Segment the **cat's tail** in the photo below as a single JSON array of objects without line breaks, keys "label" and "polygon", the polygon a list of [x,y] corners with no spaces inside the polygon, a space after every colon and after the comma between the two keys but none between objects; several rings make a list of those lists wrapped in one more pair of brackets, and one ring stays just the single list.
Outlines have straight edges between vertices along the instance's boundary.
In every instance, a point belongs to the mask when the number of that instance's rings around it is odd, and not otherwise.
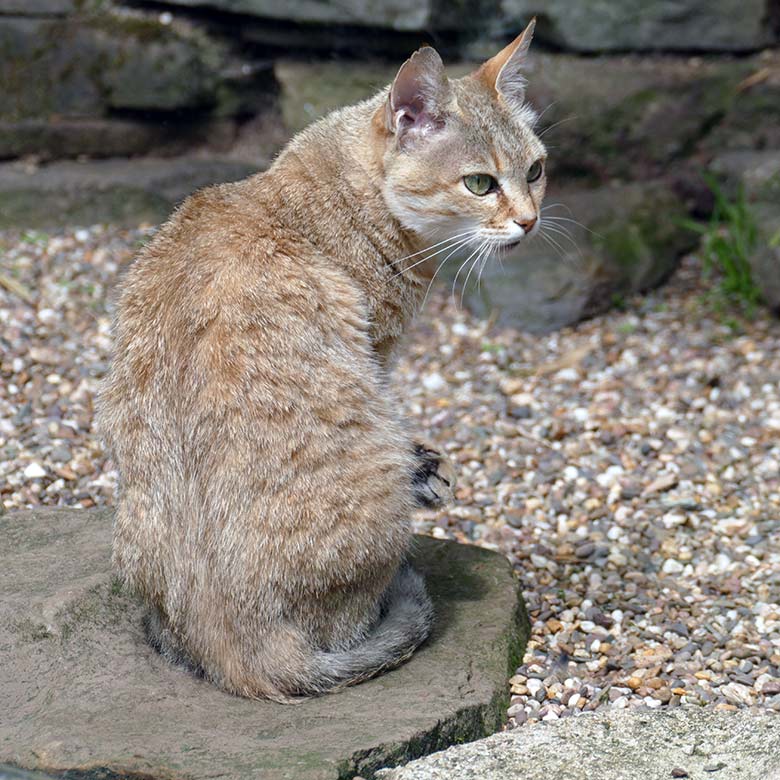
[{"label": "cat's tail", "polygon": [[312,696],[336,691],[344,687],[366,680],[407,660],[429,635],[433,624],[434,611],[422,577],[405,563],[398,571],[382,597],[379,620],[360,642],[346,650],[326,651],[313,649],[301,631],[289,624],[274,631],[258,657],[249,660],[234,648],[222,646],[219,663],[195,662],[170,630],[166,621],[157,610],[152,610],[145,620],[147,637],[151,644],[169,660],[207,678],[232,693],[251,698],[266,698],[285,704],[299,703]]},{"label": "cat's tail", "polygon": [[384,671],[395,667],[408,659],[430,634],[434,618],[433,605],[426,591],[423,578],[408,565],[402,565],[383,596],[381,618],[362,642],[351,648],[343,651],[329,652],[318,651],[314,653],[310,669],[312,673],[309,685],[303,686],[300,694],[309,695],[334,691],[370,678]]}]

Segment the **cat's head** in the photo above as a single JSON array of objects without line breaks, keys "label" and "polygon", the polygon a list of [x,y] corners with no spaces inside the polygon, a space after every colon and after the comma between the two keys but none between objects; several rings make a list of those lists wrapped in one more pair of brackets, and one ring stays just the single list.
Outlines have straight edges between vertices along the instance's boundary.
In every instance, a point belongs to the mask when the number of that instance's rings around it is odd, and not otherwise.
[{"label": "cat's head", "polygon": [[541,203],[545,192],[545,147],[532,129],[537,115],[525,102],[525,82],[522,71],[534,28],[533,21],[517,39],[471,74],[459,79],[447,79],[438,53],[430,47],[421,48],[401,67],[391,87],[385,105],[376,118],[385,139],[383,150],[384,183],[383,191],[390,210],[403,226],[429,242],[457,236],[468,241],[468,246],[511,247],[539,229]]}]

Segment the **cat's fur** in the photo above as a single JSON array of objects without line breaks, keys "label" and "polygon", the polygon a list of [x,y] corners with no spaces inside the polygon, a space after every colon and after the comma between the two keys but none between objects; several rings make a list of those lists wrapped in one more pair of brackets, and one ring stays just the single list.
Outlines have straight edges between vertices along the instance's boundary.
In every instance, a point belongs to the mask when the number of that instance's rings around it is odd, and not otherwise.
[{"label": "cat's fur", "polygon": [[[392,87],[366,102],[331,114],[293,139],[268,172],[192,195],[143,249],[123,281],[117,305],[114,361],[100,399],[100,422],[120,474],[113,561],[120,574],[151,606],[148,628],[152,640],[170,659],[187,663],[228,692],[286,702],[360,681],[403,662],[429,634],[434,613],[421,578],[404,563],[410,541],[410,515],[417,504],[439,504],[451,480],[438,454],[411,443],[387,386],[388,363],[404,326],[420,304],[437,262],[421,249],[469,228],[479,231],[469,246],[489,238],[499,245],[514,242],[537,216],[545,184],[526,184],[528,166],[545,152],[531,128],[533,113],[525,106],[520,68],[533,32],[531,25],[522,36],[470,77],[449,82],[433,49],[422,48],[401,69]],[[465,189],[463,174],[493,172],[502,190],[480,198]]]}]

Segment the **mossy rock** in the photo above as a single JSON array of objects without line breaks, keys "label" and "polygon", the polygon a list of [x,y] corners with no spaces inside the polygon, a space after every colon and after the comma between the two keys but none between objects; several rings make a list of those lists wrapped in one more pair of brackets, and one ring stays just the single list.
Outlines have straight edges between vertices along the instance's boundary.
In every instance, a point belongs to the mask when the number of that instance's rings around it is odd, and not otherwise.
[{"label": "mossy rock", "polygon": [[224,116],[253,114],[267,106],[275,88],[270,65],[258,63],[248,66],[223,39],[211,37],[199,27],[177,20],[169,24],[161,22],[158,14],[121,10],[108,5],[58,18],[0,16],[0,80],[3,84],[4,100],[0,110],[0,119],[11,121],[54,116],[75,117],[98,117],[117,112],[186,112]]},{"label": "mossy rock", "polygon": [[[468,267],[459,275],[456,291],[473,311],[484,317],[494,316],[501,323],[532,332],[547,332],[603,312],[626,296],[652,288],[662,282],[677,266],[681,255],[695,246],[697,237],[679,224],[687,213],[686,205],[663,180],[640,184],[551,192],[547,200],[564,204],[556,215],[579,222],[551,223],[568,230],[571,239],[555,233],[548,234],[557,246],[538,238],[522,243],[499,263],[487,265],[477,285],[476,273],[472,274],[464,291],[461,287],[466,278]],[[451,285],[456,271],[465,257],[455,258],[441,274]]]},{"label": "mossy rock", "polygon": [[718,179],[727,197],[732,198],[744,197],[748,202],[750,217],[756,225],[757,240],[754,250],[749,258],[753,279],[760,291],[762,300],[775,312],[780,314],[780,147],[761,151],[748,150],[723,153],[712,162],[711,171]]}]

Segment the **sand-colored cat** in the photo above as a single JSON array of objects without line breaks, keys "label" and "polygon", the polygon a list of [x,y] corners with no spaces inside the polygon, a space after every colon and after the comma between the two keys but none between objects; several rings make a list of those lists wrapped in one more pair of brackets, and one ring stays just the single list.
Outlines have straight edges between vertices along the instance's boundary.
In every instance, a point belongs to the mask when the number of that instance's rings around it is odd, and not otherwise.
[{"label": "sand-colored cat", "polygon": [[413,507],[440,503],[452,479],[438,455],[412,443],[387,385],[391,356],[406,323],[420,305],[438,262],[457,249],[480,261],[494,248],[512,245],[537,228],[544,189],[544,147],[531,129],[535,116],[524,102],[521,68],[532,34],[532,25],[513,43],[467,78],[448,80],[437,52],[423,47],[402,66],[392,86],[368,101],[333,113],[296,137],[268,171],[238,183],[209,188],[190,197],[141,252],[123,281],[117,307],[114,361],[100,400],[100,421],[120,474],[113,561],[123,578],[148,601],[150,638],[170,659],[187,663],[228,692],[286,702],[358,682],[404,661],[429,634],[434,614],[421,578],[405,564]]}]

